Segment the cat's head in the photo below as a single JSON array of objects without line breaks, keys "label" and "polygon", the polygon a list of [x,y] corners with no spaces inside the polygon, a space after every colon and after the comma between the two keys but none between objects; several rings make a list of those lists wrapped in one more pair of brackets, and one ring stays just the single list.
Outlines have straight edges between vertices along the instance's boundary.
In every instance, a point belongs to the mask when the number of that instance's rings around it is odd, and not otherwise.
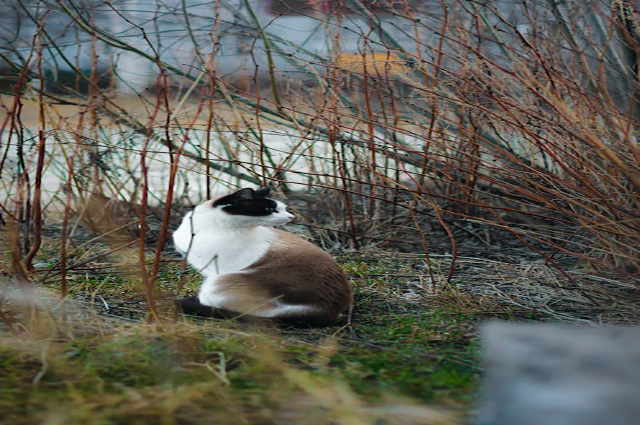
[{"label": "cat's head", "polygon": [[195,208],[193,217],[197,222],[197,228],[204,228],[227,227],[232,228],[261,226],[275,226],[284,224],[292,220],[294,216],[287,211],[285,204],[267,197],[270,191],[268,187],[256,189],[245,188],[231,194],[203,203]]}]

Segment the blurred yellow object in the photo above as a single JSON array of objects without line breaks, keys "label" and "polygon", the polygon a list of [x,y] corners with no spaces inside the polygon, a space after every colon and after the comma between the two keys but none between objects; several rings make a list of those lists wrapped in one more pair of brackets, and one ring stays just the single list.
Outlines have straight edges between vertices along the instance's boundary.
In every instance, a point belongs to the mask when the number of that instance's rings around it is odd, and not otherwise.
[{"label": "blurred yellow object", "polygon": [[356,53],[344,53],[339,55],[333,65],[342,70],[362,75],[368,75],[379,78],[384,77],[401,76],[405,76],[414,71],[416,67],[415,61],[402,59],[392,52],[373,52],[368,54]]}]

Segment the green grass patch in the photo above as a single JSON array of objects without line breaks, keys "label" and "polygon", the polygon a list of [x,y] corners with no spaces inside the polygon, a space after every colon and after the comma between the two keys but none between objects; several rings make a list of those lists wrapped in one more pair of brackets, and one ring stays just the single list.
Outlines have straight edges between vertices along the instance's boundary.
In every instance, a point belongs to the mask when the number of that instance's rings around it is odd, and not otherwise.
[{"label": "green grass patch", "polygon": [[[464,333],[468,325],[468,318],[446,315],[444,319],[441,311],[436,311],[431,314],[392,315],[385,317],[367,317],[363,323],[358,324],[359,341],[347,344],[331,361],[331,365],[340,369],[357,392],[369,397],[378,398],[390,392],[398,392],[418,399],[424,402],[440,402],[460,406],[470,401],[477,384],[477,343]],[[456,399],[461,403],[451,403],[451,399]]]}]

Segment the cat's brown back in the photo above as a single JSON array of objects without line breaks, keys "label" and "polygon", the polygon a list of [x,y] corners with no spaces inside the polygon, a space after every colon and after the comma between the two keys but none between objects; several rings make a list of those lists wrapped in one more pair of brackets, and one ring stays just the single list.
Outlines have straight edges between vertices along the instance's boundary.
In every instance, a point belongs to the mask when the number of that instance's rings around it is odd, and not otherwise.
[{"label": "cat's brown back", "polygon": [[346,277],[332,256],[316,246],[293,234],[279,230],[273,230],[278,236],[263,257],[244,271],[253,280],[257,286],[266,290],[273,298],[277,297],[286,304],[315,306],[333,320],[337,320],[340,314],[346,311],[353,300],[352,292]]}]

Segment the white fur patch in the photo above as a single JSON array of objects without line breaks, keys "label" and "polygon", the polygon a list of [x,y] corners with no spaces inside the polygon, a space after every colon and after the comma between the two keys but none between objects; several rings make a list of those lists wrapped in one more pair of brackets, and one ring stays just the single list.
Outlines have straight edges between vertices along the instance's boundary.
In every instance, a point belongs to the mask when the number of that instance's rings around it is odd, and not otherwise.
[{"label": "white fur patch", "polygon": [[178,249],[185,254],[188,262],[206,277],[216,276],[220,274],[237,272],[246,268],[264,256],[272,242],[277,236],[271,229],[262,227],[232,231],[226,230],[215,231],[211,230],[201,231],[195,234],[191,234],[189,221],[185,219],[180,227],[174,234],[174,241]]},{"label": "white fur patch", "polygon": [[281,303],[277,303],[279,306],[268,309],[262,310],[258,312],[252,314],[256,316],[269,318],[274,317],[282,317],[292,315],[303,314],[313,312],[318,312],[318,309],[310,306],[300,305],[292,305]]}]

